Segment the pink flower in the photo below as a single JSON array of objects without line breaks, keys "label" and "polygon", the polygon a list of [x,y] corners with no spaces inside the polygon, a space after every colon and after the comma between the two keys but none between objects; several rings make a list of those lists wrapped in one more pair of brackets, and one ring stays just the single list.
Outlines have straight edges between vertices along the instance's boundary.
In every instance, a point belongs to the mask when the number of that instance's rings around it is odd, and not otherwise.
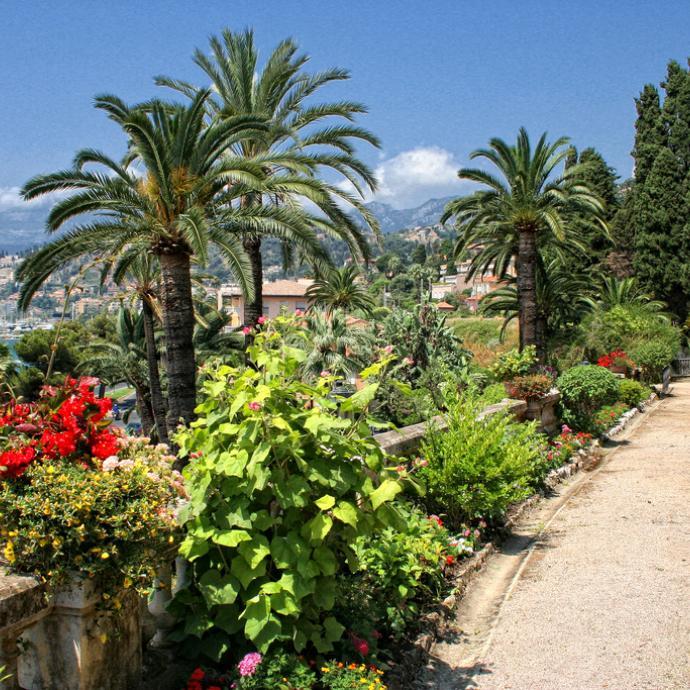
[{"label": "pink flower", "polygon": [[413,366],[415,364],[415,360],[411,357],[408,356],[403,359],[403,363],[409,366]]},{"label": "pink flower", "polygon": [[443,527],[443,523],[440,517],[436,515],[432,515],[428,517],[429,520],[436,523],[439,527]]},{"label": "pink flower", "polygon": [[329,377],[333,374],[328,370],[322,370],[320,374],[321,377]]},{"label": "pink flower", "polygon": [[297,316],[301,316],[303,315],[303,311],[300,309],[296,309],[295,311],[295,315]]},{"label": "pink flower", "polygon": [[425,459],[419,458],[416,464],[420,467],[424,467],[428,465],[428,459],[424,458]]},{"label": "pink flower", "polygon": [[263,325],[266,321],[267,320],[265,316],[261,315],[257,320],[257,323],[261,325]]},{"label": "pink flower", "polygon": [[253,401],[248,404],[249,409],[253,411],[257,411],[261,409],[262,406],[260,402],[256,401]]},{"label": "pink flower", "polygon": [[394,349],[392,345],[388,345],[383,348],[383,349],[386,354],[392,354]]},{"label": "pink flower", "polygon": [[467,538],[469,537],[471,533],[470,529],[466,529],[463,533],[463,536]]},{"label": "pink flower", "polygon": [[402,465],[398,465],[395,470],[399,473],[401,473],[405,472],[406,468]]},{"label": "pink flower", "polygon": [[562,427],[562,433],[565,434],[572,433],[572,431],[568,426],[564,424]]},{"label": "pink flower", "polygon": [[356,651],[363,656],[368,655],[369,651],[369,646],[366,640],[360,638],[353,634],[352,633],[351,638],[353,646]]},{"label": "pink flower", "polygon": [[262,655],[255,652],[246,654],[241,661],[237,665],[240,675],[244,677],[253,675],[262,660]]},{"label": "pink flower", "polygon": [[245,335],[249,335],[251,332],[251,328],[248,326],[244,326],[242,330],[243,334]]}]

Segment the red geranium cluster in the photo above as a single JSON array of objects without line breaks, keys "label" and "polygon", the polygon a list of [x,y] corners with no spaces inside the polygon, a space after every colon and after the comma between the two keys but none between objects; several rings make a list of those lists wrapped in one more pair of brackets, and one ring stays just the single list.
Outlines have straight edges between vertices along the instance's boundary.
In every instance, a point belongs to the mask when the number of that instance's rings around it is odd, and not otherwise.
[{"label": "red geranium cluster", "polygon": [[33,460],[63,458],[79,462],[86,467],[95,465],[94,460],[102,460],[117,453],[119,449],[118,437],[109,427],[110,421],[105,418],[112,405],[110,398],[97,398],[93,389],[99,382],[94,378],[68,379],[59,387],[45,386],[37,403],[25,404],[11,401],[0,409],[0,446],[4,448],[0,455],[0,478],[15,478],[21,476]]},{"label": "red geranium cluster", "polygon": [[597,360],[597,365],[607,368],[614,366],[623,366],[628,367],[633,365],[632,361],[625,351],[621,350],[614,350],[609,353],[602,356]]}]

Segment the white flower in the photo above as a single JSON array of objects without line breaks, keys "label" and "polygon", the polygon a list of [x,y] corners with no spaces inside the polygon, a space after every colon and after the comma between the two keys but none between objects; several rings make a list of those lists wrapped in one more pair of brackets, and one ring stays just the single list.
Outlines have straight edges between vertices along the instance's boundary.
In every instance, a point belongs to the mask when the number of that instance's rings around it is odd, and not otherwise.
[{"label": "white flower", "polygon": [[120,464],[119,459],[115,455],[110,456],[103,461],[102,469],[107,472],[115,470]]}]

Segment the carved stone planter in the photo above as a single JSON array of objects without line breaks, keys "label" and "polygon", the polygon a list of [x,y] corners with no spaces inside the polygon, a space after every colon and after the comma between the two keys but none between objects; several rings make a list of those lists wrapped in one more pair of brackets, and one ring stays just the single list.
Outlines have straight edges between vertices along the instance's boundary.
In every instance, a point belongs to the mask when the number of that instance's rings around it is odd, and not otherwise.
[{"label": "carved stone planter", "polygon": [[140,679],[142,662],[140,598],[130,590],[121,595],[122,607],[116,611],[103,610],[97,607],[102,598],[94,581],[75,578],[51,597],[49,614],[23,632],[19,641],[18,676],[19,686],[28,690],[126,690],[136,687]]},{"label": "carved stone planter", "polygon": [[557,433],[559,426],[559,421],[556,412],[557,404],[561,397],[560,392],[556,389],[552,389],[547,395],[539,399],[527,401],[527,408],[525,412],[525,419],[537,421],[539,430],[551,434]]}]

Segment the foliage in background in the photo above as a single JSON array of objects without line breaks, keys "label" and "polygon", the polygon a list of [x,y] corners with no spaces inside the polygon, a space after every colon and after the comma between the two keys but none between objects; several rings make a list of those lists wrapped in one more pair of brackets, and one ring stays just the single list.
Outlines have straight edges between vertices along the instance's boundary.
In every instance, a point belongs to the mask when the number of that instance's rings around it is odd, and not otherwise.
[{"label": "foliage in background", "polygon": [[670,364],[679,350],[673,348],[668,342],[658,341],[647,341],[649,342],[640,343],[631,349],[631,354],[637,366],[640,368],[642,380],[648,383],[657,383],[661,381],[663,370]]},{"label": "foliage in background", "polygon": [[[403,487],[397,473],[385,469],[386,460],[367,423],[365,409],[376,393],[377,384],[371,384],[340,404],[328,396],[333,379],[321,377],[312,385],[302,382],[299,375],[306,354],[286,344],[285,333],[295,322],[282,316],[259,333],[247,352],[249,366],[242,371],[223,365],[208,371],[195,423],[176,437],[183,455],[193,459],[186,472],[191,501],[185,515],[186,536],[180,553],[193,563],[193,583],[176,596],[172,609],[181,618],[187,649],[219,660],[231,647],[234,654],[249,644],[262,651],[279,642],[301,650],[329,651],[340,639],[345,629],[333,614],[337,576],[344,571],[356,571],[359,566],[354,546],[358,537],[378,531],[395,519],[395,509],[388,504]],[[372,374],[387,364],[385,360],[371,367]]]}]

